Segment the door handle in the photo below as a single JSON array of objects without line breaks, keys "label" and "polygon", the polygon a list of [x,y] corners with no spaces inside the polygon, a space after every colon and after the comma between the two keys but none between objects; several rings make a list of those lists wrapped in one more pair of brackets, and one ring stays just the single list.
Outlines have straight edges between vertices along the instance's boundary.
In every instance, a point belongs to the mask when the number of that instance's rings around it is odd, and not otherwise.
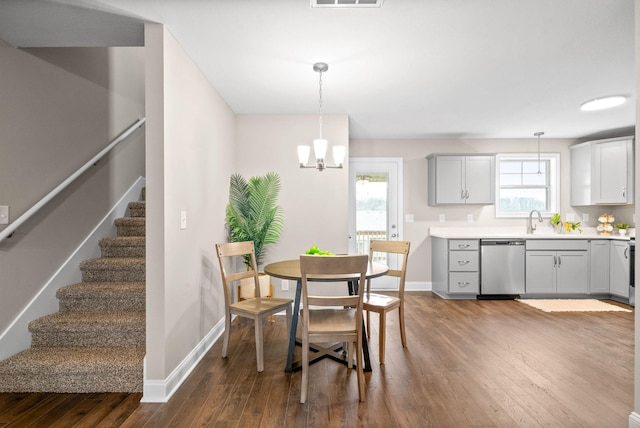
[{"label": "door handle", "polygon": [[392,238],[396,238],[397,236],[396,232],[395,234],[394,232],[391,236]]}]

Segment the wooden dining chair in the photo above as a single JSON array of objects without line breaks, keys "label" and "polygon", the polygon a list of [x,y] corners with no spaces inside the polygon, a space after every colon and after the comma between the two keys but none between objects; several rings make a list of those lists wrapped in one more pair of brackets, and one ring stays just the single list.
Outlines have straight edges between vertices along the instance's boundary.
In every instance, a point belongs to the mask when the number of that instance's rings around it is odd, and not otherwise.
[{"label": "wooden dining chair", "polygon": [[401,268],[397,270],[389,270],[386,275],[399,278],[399,286],[398,297],[385,295],[381,294],[371,293],[371,279],[367,280],[367,285],[363,300],[363,310],[366,311],[367,317],[366,329],[368,338],[370,337],[371,327],[370,313],[375,312],[379,314],[379,360],[380,364],[384,364],[385,360],[385,344],[386,322],[386,313],[398,308],[401,340],[403,348],[407,346],[406,339],[404,315],[404,295],[407,261],[410,248],[410,242],[406,241],[387,241],[371,240],[370,245],[369,258],[373,261],[374,253],[379,252],[387,253],[387,257],[392,254],[397,254],[402,256]]},{"label": "wooden dining chair", "polygon": [[[368,255],[346,255],[330,256],[300,255],[300,268],[302,287],[302,364],[301,403],[306,403],[308,391],[309,365],[309,344],[314,343],[320,343],[343,342],[348,344],[347,360],[348,364],[353,360],[353,348],[355,343],[356,364],[359,400],[365,402],[362,339],[363,335],[362,300],[368,262]],[[313,294],[309,291],[309,278],[317,275],[328,275],[353,278],[361,285],[351,295],[345,286],[344,294],[330,296]],[[328,283],[318,281],[313,284],[313,291]]]},{"label": "wooden dining chair", "polygon": [[[260,288],[253,241],[246,242],[224,243],[215,244],[220,267],[224,292],[225,308],[225,327],[222,353],[222,357],[226,359],[230,337],[231,319],[232,314],[254,320],[255,329],[257,371],[261,373],[264,369],[263,350],[263,327],[264,319],[271,315],[285,310],[287,330],[290,328],[292,311],[291,304],[291,299],[261,297],[261,292]],[[232,303],[231,292],[231,284],[245,278],[253,278],[255,286],[255,298],[250,298]],[[243,261],[243,256],[248,256],[251,261],[251,268],[247,268]],[[235,257],[236,263],[232,262]]]}]

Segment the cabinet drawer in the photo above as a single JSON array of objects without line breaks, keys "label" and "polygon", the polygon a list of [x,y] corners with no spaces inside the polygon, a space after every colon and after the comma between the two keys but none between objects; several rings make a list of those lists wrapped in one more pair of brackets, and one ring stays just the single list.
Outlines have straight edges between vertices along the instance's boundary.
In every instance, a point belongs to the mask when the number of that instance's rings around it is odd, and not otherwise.
[{"label": "cabinet drawer", "polygon": [[479,293],[479,276],[477,272],[452,272],[449,276],[449,293]]},{"label": "cabinet drawer", "polygon": [[455,239],[457,240],[449,240],[449,250],[479,250],[479,240],[461,240]]},{"label": "cabinet drawer", "polygon": [[473,272],[471,271],[477,272],[479,267],[479,251],[449,251],[449,271],[452,272]]}]

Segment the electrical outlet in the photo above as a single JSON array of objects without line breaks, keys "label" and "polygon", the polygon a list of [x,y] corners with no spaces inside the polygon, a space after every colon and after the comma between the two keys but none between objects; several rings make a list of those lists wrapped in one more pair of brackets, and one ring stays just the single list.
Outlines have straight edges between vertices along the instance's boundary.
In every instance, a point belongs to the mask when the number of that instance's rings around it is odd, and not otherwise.
[{"label": "electrical outlet", "polygon": [[289,291],[289,285],[288,280],[281,280],[281,291]]},{"label": "electrical outlet", "polygon": [[583,213],[582,216],[582,222],[586,222],[585,223],[589,221],[589,214],[585,213]]},{"label": "electrical outlet", "polygon": [[412,214],[406,214],[405,217],[405,222],[410,223],[414,222],[414,215]]},{"label": "electrical outlet", "polygon": [[474,217],[473,214],[467,214],[467,222],[472,222],[474,221]]},{"label": "electrical outlet", "polygon": [[439,222],[445,222],[445,214],[439,214]]}]

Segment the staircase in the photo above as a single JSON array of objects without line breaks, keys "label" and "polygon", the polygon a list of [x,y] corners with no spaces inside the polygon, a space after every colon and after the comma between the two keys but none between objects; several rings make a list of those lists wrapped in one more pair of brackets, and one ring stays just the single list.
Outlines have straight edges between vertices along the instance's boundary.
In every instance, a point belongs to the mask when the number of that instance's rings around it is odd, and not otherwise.
[{"label": "staircase", "polygon": [[83,261],[80,265],[82,282],[58,289],[59,312],[31,321],[29,327],[32,337],[31,348],[0,362],[0,392],[41,392],[64,393],[121,392],[141,392],[143,381],[143,360],[145,352],[145,193],[143,188],[143,200],[129,203],[129,217],[115,219],[117,236],[100,238],[101,257]]}]

